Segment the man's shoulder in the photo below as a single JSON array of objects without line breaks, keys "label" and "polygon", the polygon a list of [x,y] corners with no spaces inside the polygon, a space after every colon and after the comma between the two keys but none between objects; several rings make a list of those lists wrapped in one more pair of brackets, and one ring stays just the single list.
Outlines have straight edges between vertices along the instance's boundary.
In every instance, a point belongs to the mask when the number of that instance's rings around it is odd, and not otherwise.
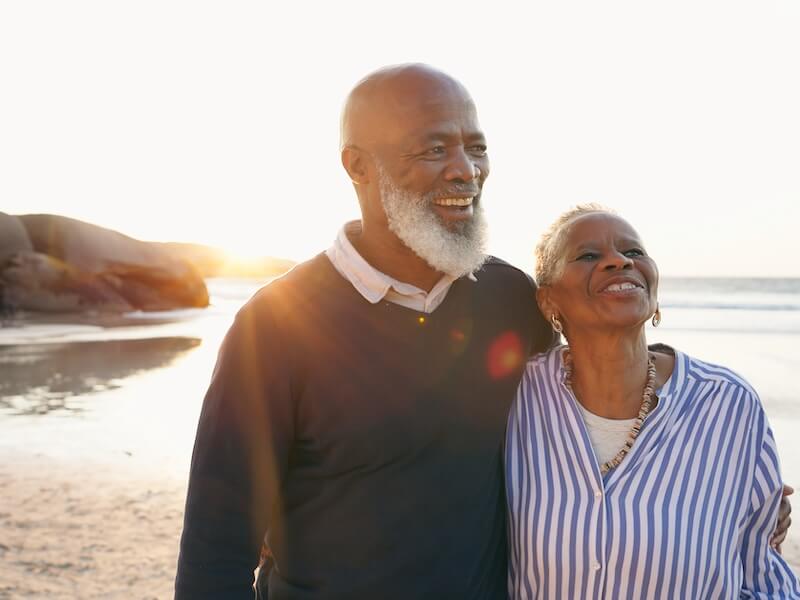
[{"label": "man's shoulder", "polygon": [[324,284],[329,284],[335,272],[329,259],[324,253],[320,253],[312,258],[294,265],[291,269],[267,283],[257,292],[256,296],[284,293],[289,290],[308,288],[314,289]]},{"label": "man's shoulder", "polygon": [[273,279],[260,288],[241,309],[241,311],[254,311],[269,310],[294,309],[314,300],[317,295],[330,295],[336,283],[337,274],[329,260],[323,252],[308,260],[297,264],[285,273]]},{"label": "man's shoulder", "polygon": [[531,287],[535,289],[536,285],[531,277],[521,269],[497,257],[489,255],[482,267],[475,273],[476,278],[480,281],[482,275],[487,276],[492,280],[501,279],[505,281],[515,281],[522,285]]},{"label": "man's shoulder", "polygon": [[531,344],[528,354],[545,351],[553,345],[555,338],[552,328],[542,315],[536,300],[536,286],[534,280],[524,271],[497,257],[490,256],[480,270],[475,273],[478,285],[483,290],[478,294],[483,300],[483,318],[489,318],[499,307],[498,318],[509,319],[516,319],[521,329],[531,334]]}]

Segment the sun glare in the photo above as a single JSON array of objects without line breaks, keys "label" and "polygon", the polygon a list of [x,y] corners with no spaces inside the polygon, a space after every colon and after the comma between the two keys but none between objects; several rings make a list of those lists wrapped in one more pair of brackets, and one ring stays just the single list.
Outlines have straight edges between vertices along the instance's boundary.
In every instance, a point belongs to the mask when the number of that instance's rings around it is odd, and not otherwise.
[{"label": "sun glare", "polygon": [[268,256],[268,254],[263,247],[256,244],[244,244],[235,246],[227,246],[223,248],[225,259],[230,262],[244,265],[250,263],[254,263]]}]

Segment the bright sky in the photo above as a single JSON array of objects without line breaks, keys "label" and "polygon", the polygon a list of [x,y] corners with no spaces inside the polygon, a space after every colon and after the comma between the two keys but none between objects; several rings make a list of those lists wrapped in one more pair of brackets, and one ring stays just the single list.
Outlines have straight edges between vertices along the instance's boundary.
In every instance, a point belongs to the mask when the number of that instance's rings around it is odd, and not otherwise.
[{"label": "bright sky", "polygon": [[598,201],[615,208],[639,230],[665,275],[800,276],[797,247],[800,199],[800,4],[797,0],[626,2],[536,2],[530,3],[411,0],[396,2],[338,0],[334,2],[30,1],[0,3],[0,210],[11,213],[52,212],[87,220],[143,239],[204,242],[240,252],[303,259],[328,246],[342,222],[356,216],[358,203],[338,159],[338,115],[348,89],[367,72],[389,63],[425,61],[458,77],[473,94],[489,143],[492,171],[483,195],[492,230],[492,252],[530,270],[536,237],[557,214],[575,202]]}]

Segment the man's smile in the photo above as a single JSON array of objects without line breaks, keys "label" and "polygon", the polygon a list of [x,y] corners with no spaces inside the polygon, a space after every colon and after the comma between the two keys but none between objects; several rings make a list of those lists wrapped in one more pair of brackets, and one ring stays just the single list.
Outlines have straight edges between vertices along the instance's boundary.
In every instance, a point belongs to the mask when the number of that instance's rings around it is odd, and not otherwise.
[{"label": "man's smile", "polygon": [[433,210],[441,218],[448,221],[465,221],[473,217],[474,211],[474,201],[477,196],[452,196],[433,200]]},{"label": "man's smile", "polygon": [[452,197],[450,198],[445,198],[434,200],[434,204],[441,206],[445,206],[466,207],[471,206],[474,197]]}]

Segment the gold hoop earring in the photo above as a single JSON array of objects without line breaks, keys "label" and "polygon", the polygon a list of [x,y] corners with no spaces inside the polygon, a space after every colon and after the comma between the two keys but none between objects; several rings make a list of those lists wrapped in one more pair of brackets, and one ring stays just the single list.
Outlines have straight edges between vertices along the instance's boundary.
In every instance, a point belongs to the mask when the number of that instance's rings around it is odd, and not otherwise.
[{"label": "gold hoop earring", "polygon": [[651,322],[653,326],[654,327],[658,327],[660,325],[662,318],[660,308],[657,303],[657,307],[655,312],[652,317]]},{"label": "gold hoop earring", "polygon": [[550,322],[555,332],[559,334],[563,333],[563,325],[555,314],[552,314],[550,318]]}]

